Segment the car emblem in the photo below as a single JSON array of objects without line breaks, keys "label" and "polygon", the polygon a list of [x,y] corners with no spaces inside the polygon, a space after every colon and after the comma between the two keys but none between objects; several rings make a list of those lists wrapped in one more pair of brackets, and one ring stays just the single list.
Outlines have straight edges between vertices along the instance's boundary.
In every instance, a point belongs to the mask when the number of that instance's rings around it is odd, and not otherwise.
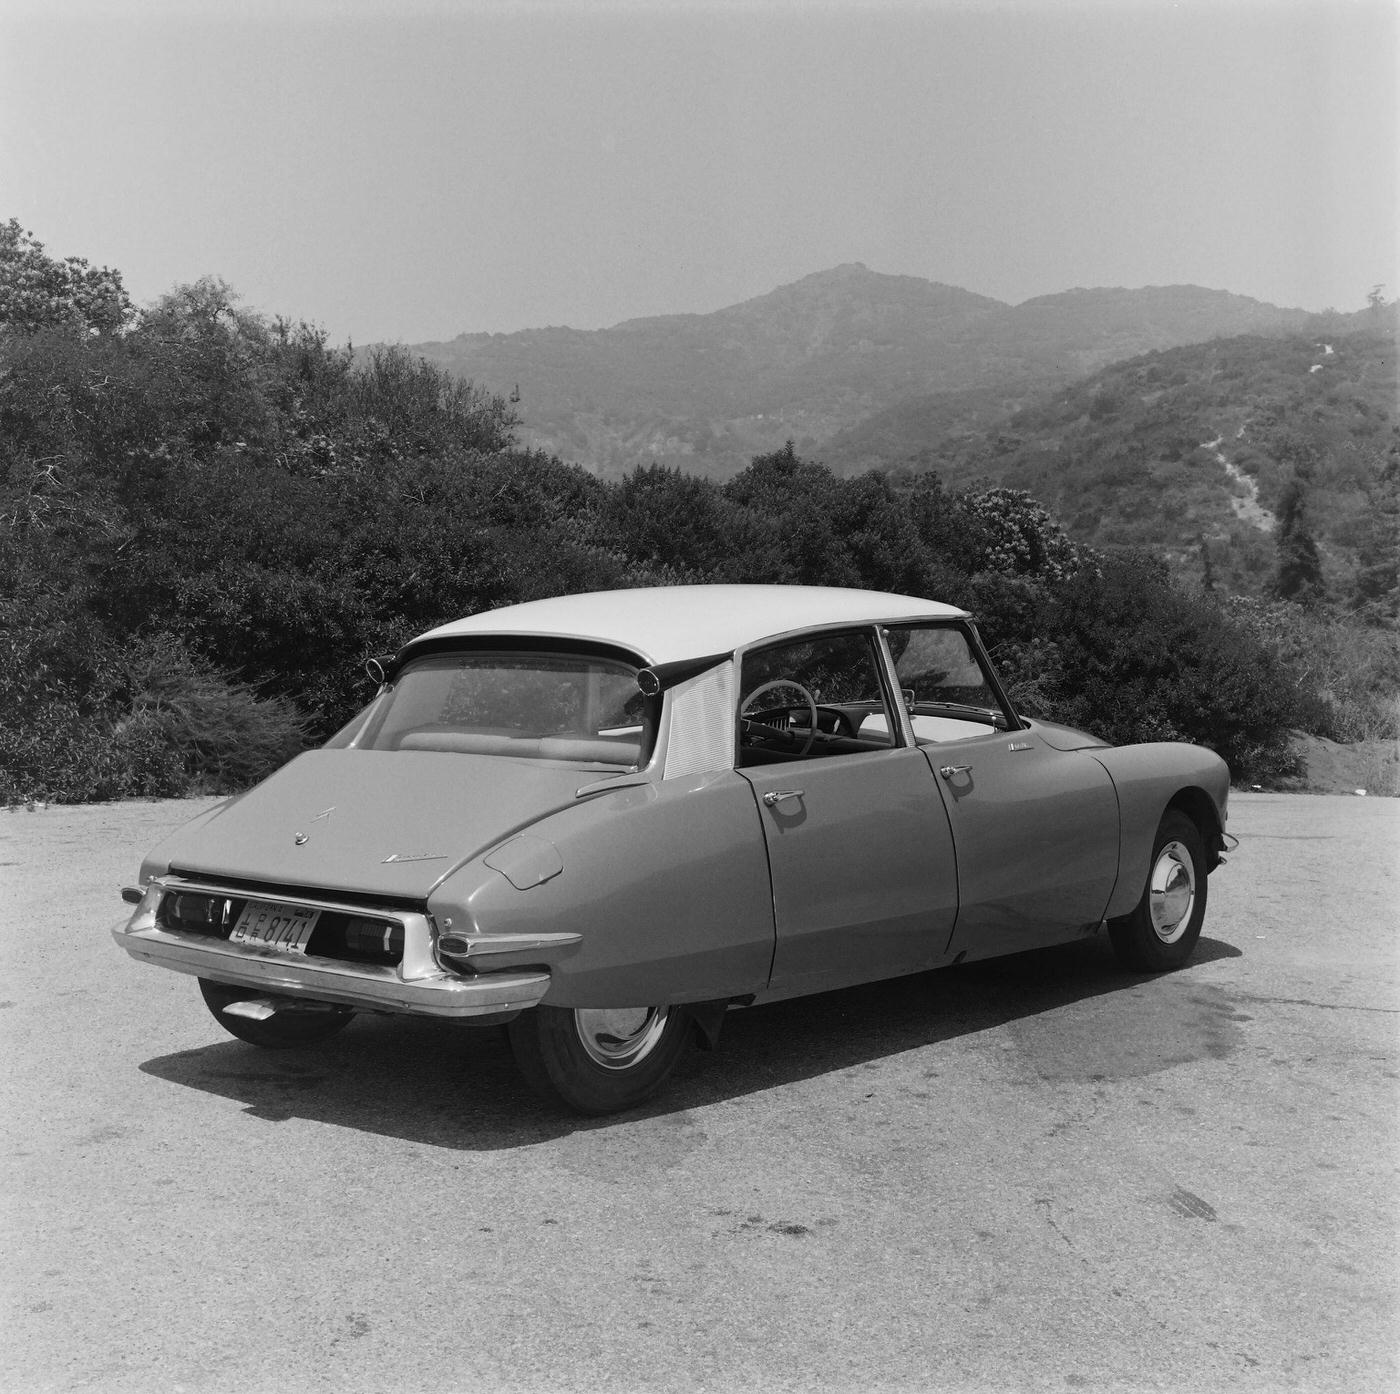
[{"label": "car emblem", "polygon": [[323,820],[328,820],[335,809],[335,806],[330,806],[317,814],[309,821],[313,822]]},{"label": "car emblem", "polygon": [[297,832],[294,837],[294,843],[298,846],[305,845],[309,840],[309,834],[304,832]]},{"label": "car emblem", "polygon": [[414,853],[394,853],[384,859],[382,864],[416,862],[439,860],[447,859],[447,854],[435,854],[422,852]]}]

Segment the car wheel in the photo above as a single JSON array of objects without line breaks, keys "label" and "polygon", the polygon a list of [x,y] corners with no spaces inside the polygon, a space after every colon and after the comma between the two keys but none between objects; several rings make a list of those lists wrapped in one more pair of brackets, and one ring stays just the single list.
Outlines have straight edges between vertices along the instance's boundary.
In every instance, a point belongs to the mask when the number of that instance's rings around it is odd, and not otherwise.
[{"label": "car wheel", "polygon": [[232,1035],[246,1042],[265,1048],[292,1048],[314,1044],[342,1031],[354,1014],[350,1008],[280,1011],[262,1020],[227,1013],[226,1009],[233,1003],[266,996],[252,989],[238,988],[201,978],[199,984],[204,1001],[219,1024]]},{"label": "car wheel", "polygon": [[1178,968],[1188,962],[1201,932],[1207,901],[1207,866],[1203,840],[1195,822],[1178,810],[1167,810],[1155,836],[1147,881],[1138,904],[1130,914],[1109,921],[1110,940],[1121,964],[1134,970],[1157,972]]},{"label": "car wheel", "polygon": [[654,1094],[671,1073],[687,1044],[689,1017],[682,1007],[575,1009],[543,1005],[521,1014],[507,1026],[512,1052],[526,1080],[537,1092],[582,1114],[601,1115],[632,1107]]}]

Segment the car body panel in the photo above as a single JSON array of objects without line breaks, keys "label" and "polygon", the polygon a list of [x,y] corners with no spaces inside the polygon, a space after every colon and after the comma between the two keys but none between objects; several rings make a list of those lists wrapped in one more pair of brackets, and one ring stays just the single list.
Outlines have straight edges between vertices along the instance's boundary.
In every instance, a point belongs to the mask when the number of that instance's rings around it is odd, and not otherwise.
[{"label": "car body panel", "polygon": [[1091,757],[1108,771],[1114,782],[1120,813],[1120,874],[1105,915],[1112,917],[1128,914],[1137,903],[1146,879],[1155,832],[1167,808],[1175,803],[1187,810],[1201,827],[1212,869],[1218,860],[1219,838],[1228,817],[1229,770],[1224,761],[1208,749],[1184,743],[1150,743],[1093,750]]},{"label": "car body panel", "polygon": [[1089,733],[1064,725],[1039,719],[1025,721],[1026,728],[1033,730],[1047,746],[1063,751],[1072,751],[1107,747],[1108,743]]},{"label": "car body panel", "polygon": [[759,765],[738,772],[752,787],[766,843],[773,890],[776,944],[770,989],[786,994],[816,991],[933,967],[943,961],[957,908],[957,878],[951,834],[926,761],[915,748],[897,748],[836,759]]},{"label": "car body panel", "polygon": [[[545,1002],[569,1007],[615,1007],[698,1001],[752,994],[766,987],[773,959],[774,927],[767,866],[758,817],[749,787],[734,771],[655,782],[630,782],[588,798],[536,824],[528,837],[548,841],[564,864],[561,873],[523,891],[478,859],[466,864],[434,891],[428,905],[435,920],[453,931],[491,936],[557,929],[581,935],[580,943],[548,957],[554,976]],[[518,966],[522,959],[492,955],[492,967]],[[541,962],[527,953],[522,962]]]},{"label": "car body panel", "polygon": [[701,585],[624,590],[555,597],[481,613],[437,627],[413,642],[431,643],[450,638],[484,638],[501,635],[590,640],[635,652],[651,664],[665,664],[712,654],[723,654],[809,629],[860,626],[907,620],[966,618],[967,611],[922,598],[847,588],[803,586]]},{"label": "car body panel", "polygon": [[156,852],[166,865],[277,885],[327,887],[364,894],[422,898],[463,860],[499,843],[553,810],[572,804],[582,779],[578,767],[468,755],[435,756],[432,752],[343,749],[307,751],[269,778],[251,795],[232,801],[173,834]]},{"label": "car body panel", "polygon": [[1031,730],[983,734],[957,743],[924,745],[921,750],[937,777],[958,852],[959,909],[951,950],[972,959],[1029,949],[1073,936],[1101,921],[1119,872],[1118,803],[1109,773],[1087,753],[1056,750]]}]

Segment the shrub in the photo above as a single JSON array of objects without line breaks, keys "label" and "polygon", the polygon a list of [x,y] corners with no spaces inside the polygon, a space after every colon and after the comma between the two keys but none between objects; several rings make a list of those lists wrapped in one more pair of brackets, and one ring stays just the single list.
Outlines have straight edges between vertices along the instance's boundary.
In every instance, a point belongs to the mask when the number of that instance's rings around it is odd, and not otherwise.
[{"label": "shrub", "polygon": [[1298,727],[1310,733],[1341,742],[1400,739],[1400,637],[1394,628],[1372,626],[1348,614],[1285,601],[1265,601],[1234,596],[1227,603],[1228,613],[1274,656],[1295,698]]},{"label": "shrub", "polygon": [[124,797],[174,797],[239,789],[267,774],[305,745],[306,723],[289,701],[261,697],[248,687],[197,661],[171,636],[159,635],[122,650],[83,619],[41,614],[25,624],[16,623],[12,612],[1,629],[6,661],[0,676],[0,703],[8,714],[0,730],[0,802],[15,803],[37,798],[82,803]]},{"label": "shrub", "polygon": [[1208,597],[1186,594],[1173,584],[1163,564],[1137,554],[1106,559],[1100,573],[1082,569],[1051,597],[1045,612],[1045,637],[1055,644],[1060,664],[1052,696],[1060,717],[1116,743],[1157,740],[1194,742],[1216,750],[1230,765],[1235,778],[1270,783],[1293,772],[1295,764],[1287,749],[1287,730],[1298,723],[1299,699],[1276,655]]},{"label": "shrub", "polygon": [[157,770],[182,772],[183,792],[238,790],[266,776],[306,746],[308,725],[292,703],[283,698],[259,696],[250,686],[202,665],[169,635],[157,635],[140,648],[125,664],[128,685],[128,709],[113,722],[112,735],[119,749],[131,751],[134,766],[139,752]]}]

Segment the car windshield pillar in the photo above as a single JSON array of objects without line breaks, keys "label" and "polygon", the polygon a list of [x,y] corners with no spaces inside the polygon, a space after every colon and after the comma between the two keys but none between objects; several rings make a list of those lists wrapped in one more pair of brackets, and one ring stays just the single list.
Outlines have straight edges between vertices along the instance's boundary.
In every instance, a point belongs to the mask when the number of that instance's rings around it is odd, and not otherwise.
[{"label": "car windshield pillar", "polygon": [[917,743],[957,739],[990,729],[1024,730],[1024,723],[1017,717],[991,667],[974,626],[964,621],[898,624],[881,627],[881,642],[888,659],[903,718]]}]

